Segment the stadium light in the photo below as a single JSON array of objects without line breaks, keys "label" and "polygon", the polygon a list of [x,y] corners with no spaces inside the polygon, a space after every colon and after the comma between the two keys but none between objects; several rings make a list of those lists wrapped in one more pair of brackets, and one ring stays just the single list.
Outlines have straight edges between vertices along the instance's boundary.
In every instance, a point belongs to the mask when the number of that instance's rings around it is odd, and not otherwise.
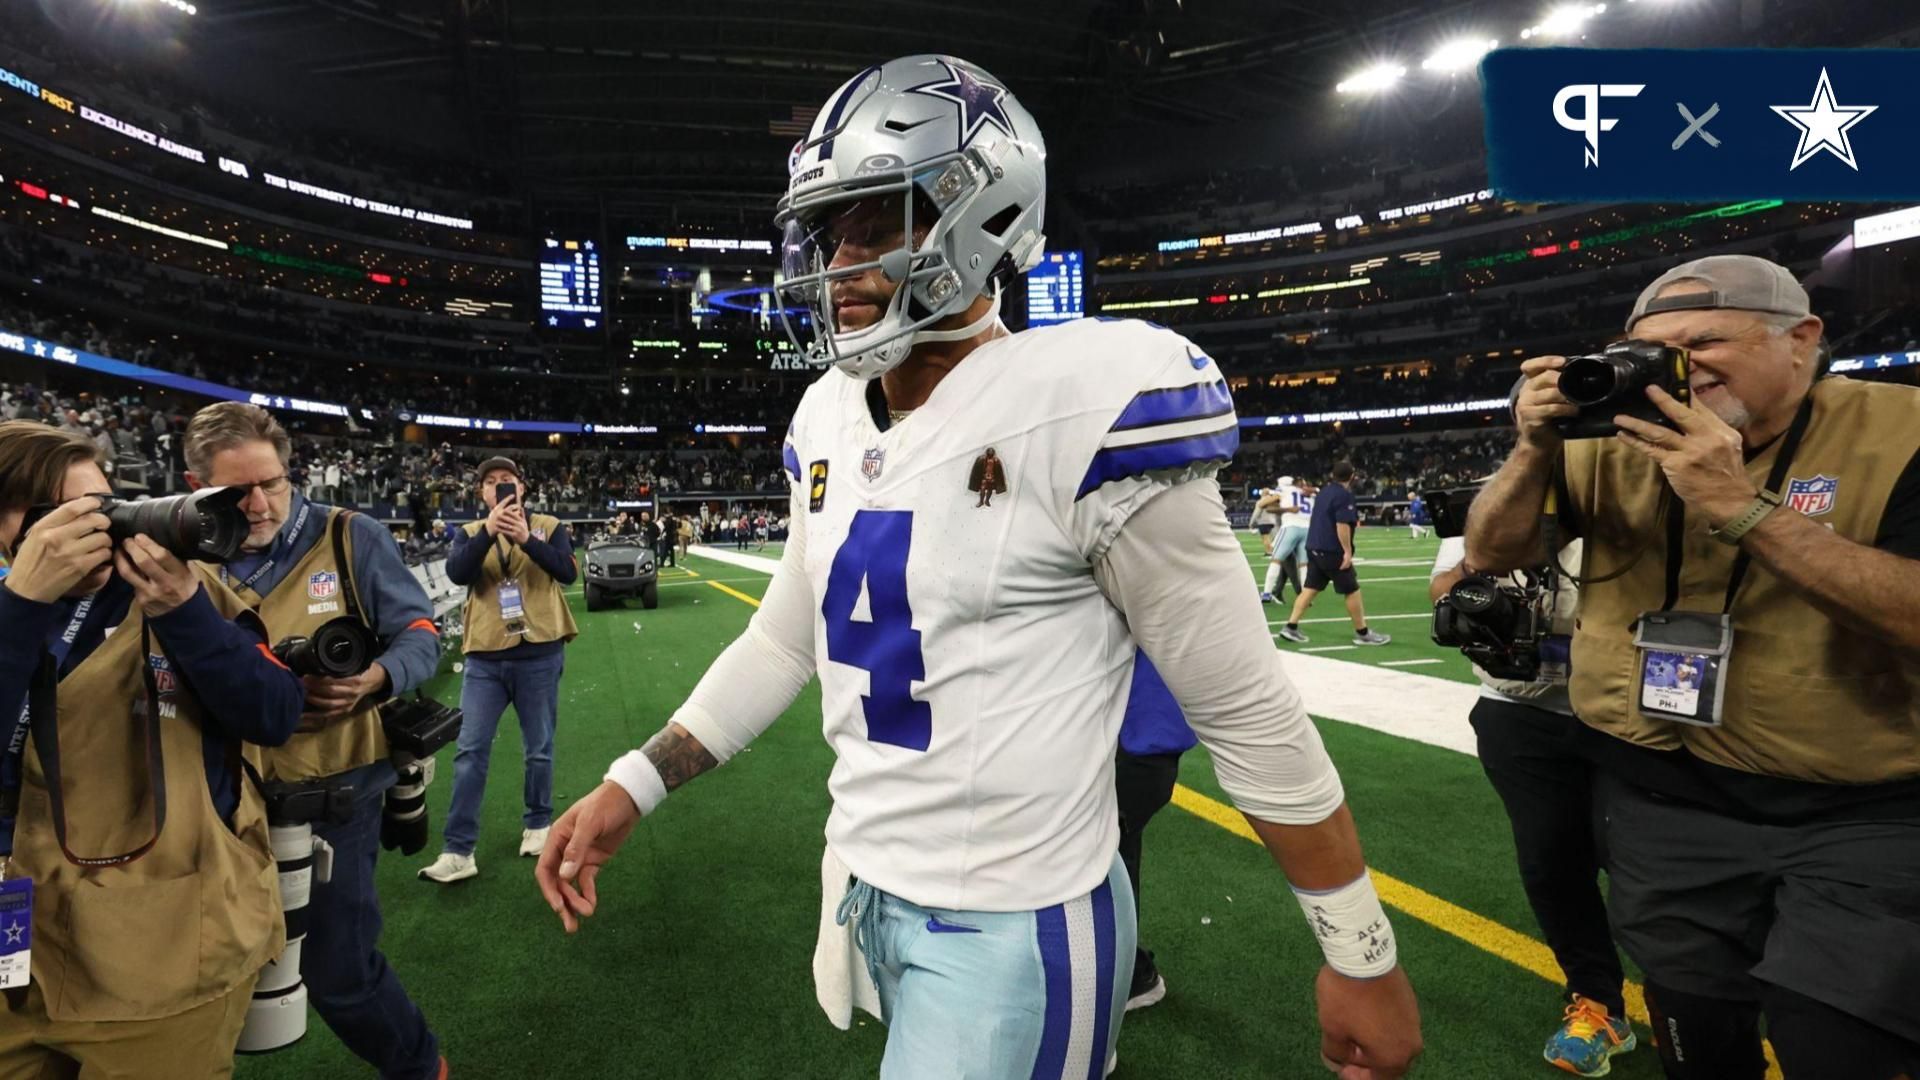
[{"label": "stadium light", "polygon": [[1578,35],[1587,22],[1594,17],[1605,13],[1607,7],[1606,3],[1583,4],[1577,3],[1563,5],[1552,10],[1541,23],[1521,31],[1521,39],[1528,40],[1537,37],[1564,38]]},{"label": "stadium light", "polygon": [[1397,83],[1406,73],[1407,69],[1402,65],[1391,62],[1380,62],[1369,66],[1337,84],[1336,91],[1342,93],[1371,93],[1385,90]]},{"label": "stadium light", "polygon": [[1444,72],[1456,72],[1473,68],[1486,53],[1497,47],[1498,41],[1494,39],[1463,38],[1447,42],[1436,48],[1421,64],[1422,70]]},{"label": "stadium light", "polygon": [[[190,16],[197,15],[197,7],[186,0],[153,0],[159,4],[173,9]],[[145,0],[121,0],[122,3],[138,3],[145,2]]]}]

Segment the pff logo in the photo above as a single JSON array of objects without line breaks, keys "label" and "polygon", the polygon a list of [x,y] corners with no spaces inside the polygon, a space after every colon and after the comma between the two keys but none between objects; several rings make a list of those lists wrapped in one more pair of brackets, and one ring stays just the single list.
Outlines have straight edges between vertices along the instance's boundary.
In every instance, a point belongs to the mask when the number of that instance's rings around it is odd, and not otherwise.
[{"label": "pff logo", "polygon": [[[1608,97],[1637,97],[1644,88],[1644,84],[1573,84],[1561,88],[1554,98],[1552,108],[1554,118],[1562,128],[1582,134],[1587,144],[1583,167],[1599,167],[1599,139],[1602,132],[1611,131],[1619,123],[1619,117],[1601,117],[1601,99]],[[1582,102],[1582,114],[1575,116],[1569,112],[1569,106],[1576,98]]]}]

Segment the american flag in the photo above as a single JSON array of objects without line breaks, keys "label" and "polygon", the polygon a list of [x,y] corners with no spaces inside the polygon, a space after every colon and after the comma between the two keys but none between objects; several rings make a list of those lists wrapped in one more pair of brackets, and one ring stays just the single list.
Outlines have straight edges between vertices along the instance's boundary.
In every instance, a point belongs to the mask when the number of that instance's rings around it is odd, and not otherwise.
[{"label": "american flag", "polygon": [[819,106],[792,106],[789,119],[771,119],[768,123],[768,130],[771,135],[794,138],[802,138],[807,135],[819,113]]}]

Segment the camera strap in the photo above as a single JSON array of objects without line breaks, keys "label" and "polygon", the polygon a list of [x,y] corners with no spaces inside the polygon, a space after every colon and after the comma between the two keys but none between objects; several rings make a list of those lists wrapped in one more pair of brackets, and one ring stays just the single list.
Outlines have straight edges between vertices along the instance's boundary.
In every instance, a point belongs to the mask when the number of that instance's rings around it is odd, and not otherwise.
[{"label": "camera strap", "polygon": [[349,510],[339,510],[334,514],[330,529],[330,538],[334,560],[340,576],[347,614],[363,625],[368,625],[360,605],[345,541],[349,521],[356,513]]},{"label": "camera strap", "polygon": [[[1683,553],[1685,504],[1676,497],[1669,500],[1666,522],[1667,529],[1666,590],[1662,611],[1671,611],[1678,600]],[[1812,393],[1808,391],[1783,438],[1779,453],[1769,473],[1764,490],[1778,493],[1787,476],[1810,422],[1813,409]],[[1730,614],[1751,561],[1750,554],[1743,546],[1735,557],[1725,592],[1722,614]]]},{"label": "camera strap", "polygon": [[[30,687],[28,699],[22,702],[20,711],[5,748],[4,764],[0,766],[0,795],[0,821],[11,823],[16,819],[24,780],[23,769],[24,750],[33,711],[33,700]],[[52,663],[56,678],[93,607],[98,593],[81,598],[61,636],[45,647],[43,655]]]},{"label": "camera strap", "polygon": [[158,842],[166,821],[167,799],[159,693],[151,662],[151,630],[142,619],[140,659],[146,702],[145,735],[148,778],[153,804],[154,830],[145,842],[130,851],[110,856],[77,856],[68,845],[58,734],[57,711],[58,666],[50,654],[43,654],[41,666],[33,681],[29,693],[32,732],[48,790],[51,815],[57,841],[66,860],[83,867],[108,867],[128,864],[147,854]]}]

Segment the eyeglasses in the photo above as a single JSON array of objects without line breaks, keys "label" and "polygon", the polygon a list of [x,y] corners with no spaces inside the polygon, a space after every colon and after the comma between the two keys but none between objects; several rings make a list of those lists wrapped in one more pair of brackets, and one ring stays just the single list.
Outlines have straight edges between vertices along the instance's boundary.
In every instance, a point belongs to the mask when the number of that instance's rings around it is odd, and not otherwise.
[{"label": "eyeglasses", "polygon": [[257,482],[249,486],[258,488],[270,496],[278,496],[287,492],[291,485],[290,477],[285,474],[263,481]]}]

